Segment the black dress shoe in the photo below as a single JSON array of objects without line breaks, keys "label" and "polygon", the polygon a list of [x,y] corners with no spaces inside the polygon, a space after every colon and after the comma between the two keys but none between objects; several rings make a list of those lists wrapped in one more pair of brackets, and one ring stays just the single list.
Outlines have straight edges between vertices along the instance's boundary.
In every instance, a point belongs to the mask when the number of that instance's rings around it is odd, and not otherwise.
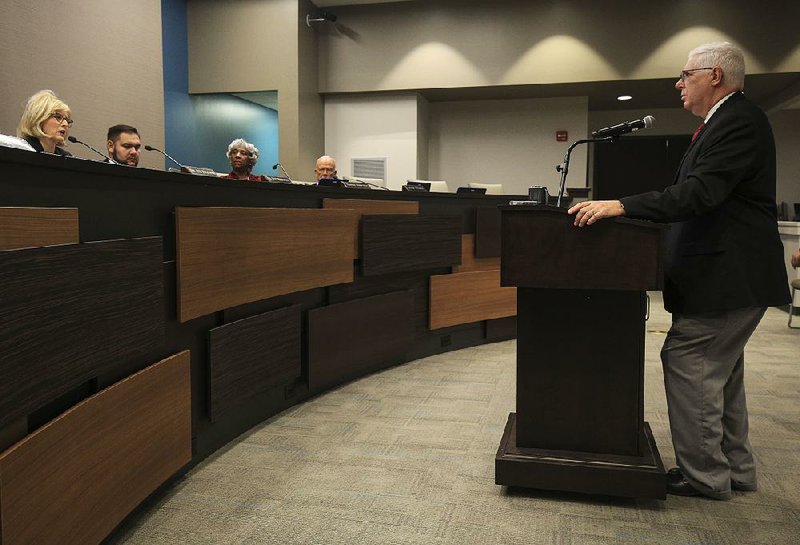
[{"label": "black dress shoe", "polygon": [[668,482],[677,482],[683,479],[683,475],[679,467],[674,467],[669,469],[666,474]]},{"label": "black dress shoe", "polygon": [[686,478],[682,474],[680,480],[670,480],[668,475],[666,486],[667,493],[674,495],[685,496],[701,496],[702,494],[692,486]]},{"label": "black dress shoe", "polygon": [[669,494],[684,496],[698,496],[703,495],[693,487],[684,476],[679,468],[676,467],[669,470],[666,475],[666,489]]},{"label": "black dress shoe", "polygon": [[[684,479],[682,472],[677,466],[667,471],[667,483],[671,482],[677,484]],[[731,489],[738,491],[755,491],[758,489],[757,484],[753,483],[754,484],[741,483],[731,479]]]},{"label": "black dress shoe", "polygon": [[731,489],[739,491],[755,491],[758,489],[757,484],[753,483],[753,484],[740,483],[734,480],[731,480]]}]

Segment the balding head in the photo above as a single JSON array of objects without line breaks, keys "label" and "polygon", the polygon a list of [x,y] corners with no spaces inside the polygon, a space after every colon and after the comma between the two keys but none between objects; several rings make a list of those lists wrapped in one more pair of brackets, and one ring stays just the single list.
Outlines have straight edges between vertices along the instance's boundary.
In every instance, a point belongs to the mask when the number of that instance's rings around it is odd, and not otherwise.
[{"label": "balding head", "polygon": [[335,160],[331,157],[326,155],[323,155],[316,160],[315,171],[315,175],[317,180],[328,178],[335,178],[337,173]]}]

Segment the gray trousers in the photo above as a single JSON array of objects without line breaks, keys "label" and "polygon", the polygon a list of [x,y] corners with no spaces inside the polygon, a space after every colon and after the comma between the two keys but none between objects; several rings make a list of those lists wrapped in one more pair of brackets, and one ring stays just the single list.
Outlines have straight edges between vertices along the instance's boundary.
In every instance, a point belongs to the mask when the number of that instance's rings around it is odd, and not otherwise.
[{"label": "gray trousers", "polygon": [[671,433],[677,464],[691,484],[705,495],[719,499],[731,498],[731,479],[743,487],[756,489],[756,469],[748,434],[748,420],[744,382],[744,348],[765,312],[766,308],[746,308],[731,311],[686,315],[674,314],[672,325],[661,351]]}]

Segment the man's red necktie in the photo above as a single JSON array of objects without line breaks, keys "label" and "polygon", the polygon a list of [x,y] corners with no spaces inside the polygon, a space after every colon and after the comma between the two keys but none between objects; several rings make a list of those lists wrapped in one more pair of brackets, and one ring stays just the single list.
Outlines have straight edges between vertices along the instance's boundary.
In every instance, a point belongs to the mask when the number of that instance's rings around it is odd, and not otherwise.
[{"label": "man's red necktie", "polygon": [[695,131],[692,137],[692,142],[694,142],[698,136],[699,132],[701,131],[704,126],[704,122],[700,124]]}]

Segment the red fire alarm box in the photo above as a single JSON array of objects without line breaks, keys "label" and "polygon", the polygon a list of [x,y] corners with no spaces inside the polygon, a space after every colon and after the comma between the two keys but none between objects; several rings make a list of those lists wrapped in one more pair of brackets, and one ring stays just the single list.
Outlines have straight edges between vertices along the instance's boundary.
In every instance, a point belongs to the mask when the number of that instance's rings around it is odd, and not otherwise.
[{"label": "red fire alarm box", "polygon": [[556,141],[559,142],[566,142],[568,139],[568,131],[562,130],[558,130],[560,131],[556,131]]}]

